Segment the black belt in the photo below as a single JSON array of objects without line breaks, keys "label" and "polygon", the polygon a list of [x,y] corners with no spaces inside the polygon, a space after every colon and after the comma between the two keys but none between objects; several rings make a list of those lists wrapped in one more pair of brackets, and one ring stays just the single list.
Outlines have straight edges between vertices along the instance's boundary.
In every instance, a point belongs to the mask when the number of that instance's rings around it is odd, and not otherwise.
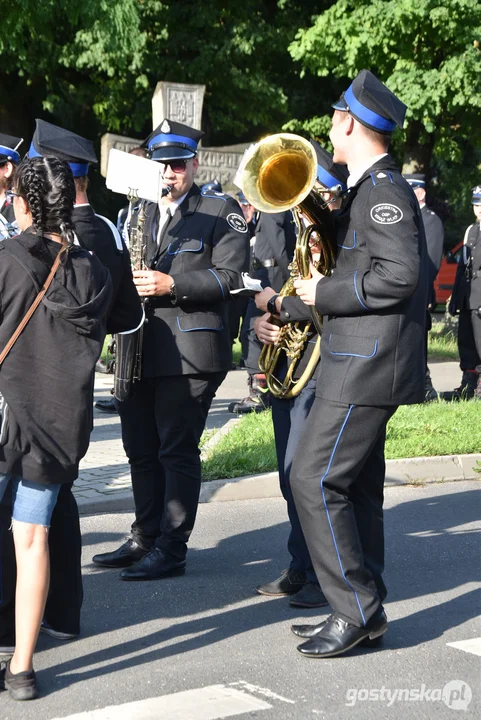
[{"label": "black belt", "polygon": [[270,258],[266,260],[260,260],[255,257],[252,260],[252,266],[254,270],[258,270],[262,268],[270,268],[275,267],[278,265],[275,258]]}]

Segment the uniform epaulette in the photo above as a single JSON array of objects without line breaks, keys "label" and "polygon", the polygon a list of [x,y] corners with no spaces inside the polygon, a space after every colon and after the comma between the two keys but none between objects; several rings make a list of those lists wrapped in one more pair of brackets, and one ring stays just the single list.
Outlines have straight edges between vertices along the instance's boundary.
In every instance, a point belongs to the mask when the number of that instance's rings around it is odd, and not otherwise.
[{"label": "uniform epaulette", "polygon": [[204,197],[210,197],[208,198],[223,200],[224,202],[227,201],[230,196],[224,193],[208,190],[206,191],[201,191],[201,195]]},{"label": "uniform epaulette", "polygon": [[394,183],[392,175],[389,171],[386,173],[382,171],[370,173],[370,177],[372,182],[372,185],[375,186],[379,184],[388,183],[392,184]]}]

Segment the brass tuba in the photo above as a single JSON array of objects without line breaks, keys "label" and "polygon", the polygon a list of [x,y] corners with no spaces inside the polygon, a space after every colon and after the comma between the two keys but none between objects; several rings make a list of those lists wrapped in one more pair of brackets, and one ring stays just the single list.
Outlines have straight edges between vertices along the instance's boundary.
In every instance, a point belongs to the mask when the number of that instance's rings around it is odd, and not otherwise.
[{"label": "brass tuba", "polygon": [[[290,277],[279,293],[280,297],[295,296],[294,281],[297,277],[309,278],[311,255],[309,240],[314,233],[318,233],[321,239],[321,255],[317,266],[324,276],[331,273],[337,248],[329,209],[316,186],[317,180],[317,159],[315,151],[309,142],[300,136],[287,133],[282,133],[266,137],[248,150],[243,159],[237,178],[246,198],[258,210],[269,213],[292,210],[297,230],[297,238],[293,261],[290,265]],[[259,367],[265,373],[268,388],[275,397],[286,399],[296,397],[310,379],[320,357],[320,335],[322,331],[322,320],[315,308],[311,307],[312,321],[296,322],[282,326],[277,344],[264,346],[260,354]],[[294,380],[294,374],[313,325],[319,334],[308,364],[300,378]],[[288,366],[286,377],[282,380],[276,378],[276,369],[283,352],[287,356]],[[302,219],[308,222],[307,228]]]}]

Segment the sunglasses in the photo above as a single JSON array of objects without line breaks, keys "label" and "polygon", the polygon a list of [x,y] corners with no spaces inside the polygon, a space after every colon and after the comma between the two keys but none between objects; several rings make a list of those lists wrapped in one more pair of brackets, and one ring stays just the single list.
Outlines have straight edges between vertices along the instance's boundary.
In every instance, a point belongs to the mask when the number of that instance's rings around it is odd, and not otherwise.
[{"label": "sunglasses", "polygon": [[13,201],[15,197],[19,197],[21,196],[17,193],[11,190],[7,190],[6,192],[5,190],[5,196],[8,200],[13,202]]},{"label": "sunglasses", "polygon": [[164,161],[160,161],[165,167],[170,166],[172,172],[180,174],[184,173],[186,169],[187,160],[177,159],[179,160]]}]

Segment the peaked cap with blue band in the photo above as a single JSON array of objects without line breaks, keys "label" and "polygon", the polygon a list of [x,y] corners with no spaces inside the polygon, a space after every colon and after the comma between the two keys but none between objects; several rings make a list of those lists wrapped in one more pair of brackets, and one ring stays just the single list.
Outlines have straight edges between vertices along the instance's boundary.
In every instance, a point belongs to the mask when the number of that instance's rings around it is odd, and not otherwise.
[{"label": "peaked cap with blue band", "polygon": [[341,190],[346,190],[347,186],[348,171],[346,166],[333,162],[333,156],[315,141],[311,139],[310,142],[316,152],[318,165],[317,172],[318,181],[326,188],[331,188],[337,186],[341,186]]},{"label": "peaked cap with blue band", "polygon": [[420,188],[425,188],[426,183],[425,182],[425,174],[404,174],[404,178],[413,189]]},{"label": "peaked cap with blue band", "polygon": [[337,110],[347,111],[364,126],[383,134],[391,134],[397,126],[402,127],[404,122],[406,107],[375,75],[368,70],[361,70],[348,89],[332,107]]},{"label": "peaked cap with blue band", "polygon": [[475,205],[481,205],[481,186],[477,185],[479,186],[475,186],[472,190],[472,204]]},{"label": "peaked cap with blue band", "polygon": [[147,148],[152,160],[162,161],[165,160],[180,160],[193,158],[197,154],[198,144],[205,133],[180,123],[164,119],[162,123],[146,138],[141,147]]},{"label": "peaked cap with blue band", "polygon": [[0,163],[7,161],[9,161],[16,164],[20,162],[20,154],[17,150],[18,146],[23,142],[23,139],[2,133],[0,133]]},{"label": "peaked cap with blue band", "polygon": [[35,132],[28,153],[28,158],[36,157],[53,156],[68,162],[74,177],[82,177],[88,174],[89,164],[98,162],[92,141],[70,131],[47,122],[43,120],[37,119]]}]

